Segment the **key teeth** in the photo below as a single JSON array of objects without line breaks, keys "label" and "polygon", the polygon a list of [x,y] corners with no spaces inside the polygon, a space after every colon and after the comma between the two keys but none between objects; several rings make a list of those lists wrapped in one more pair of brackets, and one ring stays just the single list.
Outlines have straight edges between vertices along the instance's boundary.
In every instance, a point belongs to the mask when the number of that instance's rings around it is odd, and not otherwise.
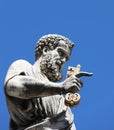
[{"label": "key teeth", "polygon": [[76,66],[79,68],[81,68],[81,65],[79,64]]}]

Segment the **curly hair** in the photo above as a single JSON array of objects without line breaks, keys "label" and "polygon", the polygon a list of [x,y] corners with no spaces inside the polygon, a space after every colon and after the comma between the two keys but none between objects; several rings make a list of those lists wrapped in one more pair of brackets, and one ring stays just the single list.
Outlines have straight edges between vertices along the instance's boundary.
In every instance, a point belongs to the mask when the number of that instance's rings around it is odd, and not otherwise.
[{"label": "curly hair", "polygon": [[47,34],[49,35],[45,35],[39,39],[36,45],[35,50],[35,60],[37,60],[42,54],[43,48],[46,47],[50,50],[52,50],[56,48],[59,44],[60,39],[61,40],[65,41],[65,45],[66,43],[71,51],[74,45],[74,43],[72,42],[67,38],[61,35],[55,34]]}]

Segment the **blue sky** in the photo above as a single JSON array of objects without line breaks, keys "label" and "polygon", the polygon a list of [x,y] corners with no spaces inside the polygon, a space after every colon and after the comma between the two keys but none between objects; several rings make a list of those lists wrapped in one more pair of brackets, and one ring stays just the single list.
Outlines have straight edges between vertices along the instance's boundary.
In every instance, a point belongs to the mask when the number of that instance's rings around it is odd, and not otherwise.
[{"label": "blue sky", "polygon": [[77,127],[77,130],[114,130],[114,85],[113,87],[114,62],[113,58],[114,54],[114,4],[113,0],[94,0],[96,1],[88,0],[36,0],[32,1],[28,0],[17,0],[19,1],[11,0],[0,0],[0,88],[0,113],[1,117],[0,124],[0,130],[8,130],[9,115],[7,109],[3,87],[4,79],[8,68],[12,62],[18,59],[24,59],[28,61],[33,64],[34,62],[34,50],[37,40],[43,35],[51,33],[55,33],[63,35],[67,37],[72,40],[75,44],[70,60],[66,64],[63,70],[64,76],[64,80],[68,66],[75,66],[80,63],[82,67],[81,69],[85,71],[93,72],[94,75],[92,77],[88,78],[83,77],[84,86],[79,93],[80,93],[81,97],[81,101],[79,106],[72,109],[75,119],[75,123]]}]

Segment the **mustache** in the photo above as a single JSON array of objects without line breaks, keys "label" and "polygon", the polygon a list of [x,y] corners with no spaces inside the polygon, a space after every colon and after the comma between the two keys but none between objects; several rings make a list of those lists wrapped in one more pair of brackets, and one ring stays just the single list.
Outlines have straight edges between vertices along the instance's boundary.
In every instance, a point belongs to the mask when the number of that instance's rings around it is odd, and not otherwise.
[{"label": "mustache", "polygon": [[61,59],[57,59],[55,63],[55,64],[59,66],[60,69],[63,67],[64,63]]},{"label": "mustache", "polygon": [[47,68],[52,68],[50,69],[55,70],[55,67],[57,64],[60,69],[61,69],[64,64],[64,62],[60,59],[55,59],[52,61],[48,58],[47,60],[46,58],[44,64],[47,64]]}]

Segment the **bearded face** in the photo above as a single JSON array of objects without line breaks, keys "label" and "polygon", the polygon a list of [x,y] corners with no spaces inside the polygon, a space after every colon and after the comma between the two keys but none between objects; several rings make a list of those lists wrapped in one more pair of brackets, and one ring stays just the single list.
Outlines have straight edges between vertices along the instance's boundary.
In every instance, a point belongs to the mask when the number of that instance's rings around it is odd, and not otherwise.
[{"label": "bearded face", "polygon": [[62,77],[62,71],[61,73],[62,66],[63,64],[61,60],[56,58],[57,59],[53,59],[51,54],[46,54],[48,55],[44,55],[42,58],[42,61],[40,62],[40,66],[42,73],[46,75],[49,80],[54,82],[59,81]]}]

